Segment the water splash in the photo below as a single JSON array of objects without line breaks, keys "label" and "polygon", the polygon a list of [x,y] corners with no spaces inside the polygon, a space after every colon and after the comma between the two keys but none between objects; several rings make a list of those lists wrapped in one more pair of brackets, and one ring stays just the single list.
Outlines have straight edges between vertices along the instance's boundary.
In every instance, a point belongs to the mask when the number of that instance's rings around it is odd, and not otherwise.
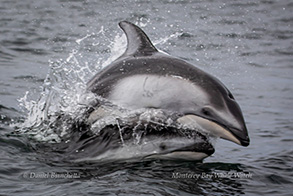
[{"label": "water splash", "polygon": [[[30,92],[27,92],[23,97],[19,99],[20,106],[27,111],[27,117],[23,123],[16,125],[22,131],[30,135],[39,141],[54,142],[60,142],[67,133],[72,121],[66,120],[57,123],[57,119],[62,115],[67,116],[71,119],[80,118],[80,115],[86,110],[88,105],[98,97],[90,93],[85,91],[86,87],[86,82],[102,69],[123,54],[127,43],[125,35],[120,31],[115,36],[113,41],[109,38],[103,27],[96,33],[92,33],[88,32],[85,36],[79,39],[75,40],[75,44],[72,48],[66,59],[52,60],[49,61],[49,71],[42,87],[42,91],[38,100],[29,100]],[[115,124],[119,126],[121,141],[124,145],[123,134],[123,128],[120,127],[121,122],[116,119],[122,119],[126,121],[130,119],[137,118],[137,132],[134,126],[134,131],[135,143],[139,143],[143,133],[138,128],[142,122],[159,122],[158,118],[156,119],[150,119],[158,114],[153,114],[146,112],[136,111],[131,113],[115,109],[110,107],[106,116],[91,125],[92,130],[96,133],[104,127],[110,124]],[[162,45],[171,39],[177,38],[182,33],[176,33],[169,36],[154,41],[154,43]],[[140,25],[145,26],[150,22],[148,21],[138,21]],[[169,124],[172,124],[171,119]],[[105,53],[104,51],[110,51]]]},{"label": "water splash", "polygon": [[154,41],[154,43],[153,41],[154,45],[162,45],[166,43],[168,41],[172,39],[174,39],[179,37],[184,33],[180,32],[176,32],[172,34],[167,36]]},{"label": "water splash", "polygon": [[[77,40],[71,51],[66,59],[60,59],[55,61],[51,60],[49,62],[49,71],[45,80],[41,88],[42,90],[38,100],[30,100],[29,98],[30,92],[26,92],[25,96],[18,100],[22,109],[27,112],[27,116],[24,122],[13,126],[19,127],[21,131],[28,133],[36,139],[40,141],[60,142],[62,136],[66,134],[65,131],[67,126],[64,122],[63,127],[59,128],[63,130],[56,131],[55,128],[54,123],[60,114],[64,114],[74,118],[78,116],[95,97],[93,94],[85,91],[86,87],[86,82],[97,72],[101,69],[104,62],[106,62],[103,56],[99,56],[96,52],[88,53],[90,46],[91,51],[96,51],[95,49],[100,46],[95,40],[98,36],[102,40],[106,40],[103,28],[97,33],[91,33],[82,38]],[[111,42],[109,51],[111,51],[111,47],[115,44]]]},{"label": "water splash", "polygon": [[123,137],[123,132],[122,134],[123,131],[120,126],[118,119],[116,119],[116,123],[118,127],[119,131],[120,138],[122,143],[122,146],[125,146],[125,143]]}]

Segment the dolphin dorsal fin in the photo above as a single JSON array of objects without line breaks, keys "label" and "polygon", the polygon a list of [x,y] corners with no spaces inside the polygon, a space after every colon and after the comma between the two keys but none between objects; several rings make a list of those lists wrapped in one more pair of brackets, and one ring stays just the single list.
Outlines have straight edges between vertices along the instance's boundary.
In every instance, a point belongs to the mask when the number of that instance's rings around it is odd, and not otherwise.
[{"label": "dolphin dorsal fin", "polygon": [[153,54],[154,52],[158,52],[158,51],[153,45],[148,37],[144,32],[144,31],[134,24],[127,21],[123,21],[119,23],[119,25],[122,29],[126,35],[127,39],[127,48],[123,56],[147,56]]}]

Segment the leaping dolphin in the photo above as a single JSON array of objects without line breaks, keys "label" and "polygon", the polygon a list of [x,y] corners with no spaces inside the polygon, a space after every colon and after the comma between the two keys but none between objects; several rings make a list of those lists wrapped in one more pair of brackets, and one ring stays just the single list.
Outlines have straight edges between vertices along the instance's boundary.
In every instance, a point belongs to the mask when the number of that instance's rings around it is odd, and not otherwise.
[{"label": "leaping dolphin", "polygon": [[[130,110],[153,108],[180,114],[176,121],[190,129],[194,129],[200,127],[211,135],[217,136],[231,141],[243,146],[248,146],[250,141],[247,130],[241,110],[230,91],[225,86],[225,85],[213,76],[190,64],[180,59],[172,57],[157,50],[148,37],[138,26],[126,21],[121,21],[119,25],[127,36],[127,48],[123,55],[107,66],[93,77],[87,84],[87,90],[117,105]],[[181,153],[188,156],[194,152],[187,148],[177,148],[181,150],[173,150],[172,153],[177,155]],[[94,118],[94,114],[90,114],[90,118]]]}]

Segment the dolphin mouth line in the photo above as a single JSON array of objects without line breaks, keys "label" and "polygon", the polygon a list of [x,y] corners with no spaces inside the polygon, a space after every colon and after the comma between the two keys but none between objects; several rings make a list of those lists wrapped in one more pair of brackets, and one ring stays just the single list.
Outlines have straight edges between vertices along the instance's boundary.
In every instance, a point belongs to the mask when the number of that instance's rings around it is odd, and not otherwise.
[{"label": "dolphin mouth line", "polygon": [[188,128],[194,129],[200,127],[202,131],[213,136],[228,140],[233,142],[239,145],[246,146],[247,146],[249,142],[243,141],[239,139],[234,134],[228,127],[217,122],[200,116],[198,115],[191,114],[187,114],[177,119],[177,122]]},{"label": "dolphin mouth line", "polygon": [[235,128],[230,128],[224,125],[222,125],[218,123],[218,124],[231,133],[236,139],[237,140],[239,141],[236,143],[242,146],[246,146],[245,147],[249,145],[250,142],[248,138],[246,139],[239,138],[235,133],[236,132],[237,132],[241,131]]},{"label": "dolphin mouth line", "polygon": [[193,153],[191,152],[196,153],[204,153],[208,156],[212,155],[215,151],[215,150],[212,145],[208,148],[204,148],[206,149],[199,151],[195,150],[197,149],[197,144],[192,144],[194,145],[190,145],[185,147],[180,148],[170,152],[171,153],[177,153],[181,152],[184,153],[189,152]]},{"label": "dolphin mouth line", "polygon": [[209,156],[211,156],[210,155],[203,152],[185,151],[175,151],[173,152],[172,152],[164,154],[155,154],[149,155],[144,157],[144,159],[155,159],[172,160],[176,160],[180,159],[181,160],[196,161],[200,161]]}]

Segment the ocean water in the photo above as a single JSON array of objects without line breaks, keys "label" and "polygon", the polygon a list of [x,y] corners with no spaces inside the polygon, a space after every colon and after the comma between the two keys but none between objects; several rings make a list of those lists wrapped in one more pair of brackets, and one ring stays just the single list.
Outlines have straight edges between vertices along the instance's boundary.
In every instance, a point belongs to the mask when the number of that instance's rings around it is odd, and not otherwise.
[{"label": "ocean water", "polygon": [[[293,103],[292,71],[293,65],[293,3],[289,1],[272,1],[268,0],[252,1],[209,1],[165,0],[159,1],[137,0],[123,1],[59,0],[45,1],[29,0],[25,1],[9,0],[1,0],[0,5],[0,151],[0,195],[292,195],[293,171],[292,165],[293,159]],[[157,48],[173,56],[186,60],[220,79],[232,92],[242,109],[247,125],[251,142],[250,146],[242,147],[220,139],[215,144],[216,152],[202,162],[150,160],[122,160],[85,163],[71,163],[54,160],[60,153],[53,147],[59,141],[62,128],[54,126],[46,121],[55,112],[63,111],[74,116],[79,111],[75,109],[81,101],[86,99],[82,93],[86,82],[103,67],[123,53],[126,45],[125,37],[117,25],[122,19],[135,23],[144,29]],[[40,151],[39,144],[47,144]]]}]

